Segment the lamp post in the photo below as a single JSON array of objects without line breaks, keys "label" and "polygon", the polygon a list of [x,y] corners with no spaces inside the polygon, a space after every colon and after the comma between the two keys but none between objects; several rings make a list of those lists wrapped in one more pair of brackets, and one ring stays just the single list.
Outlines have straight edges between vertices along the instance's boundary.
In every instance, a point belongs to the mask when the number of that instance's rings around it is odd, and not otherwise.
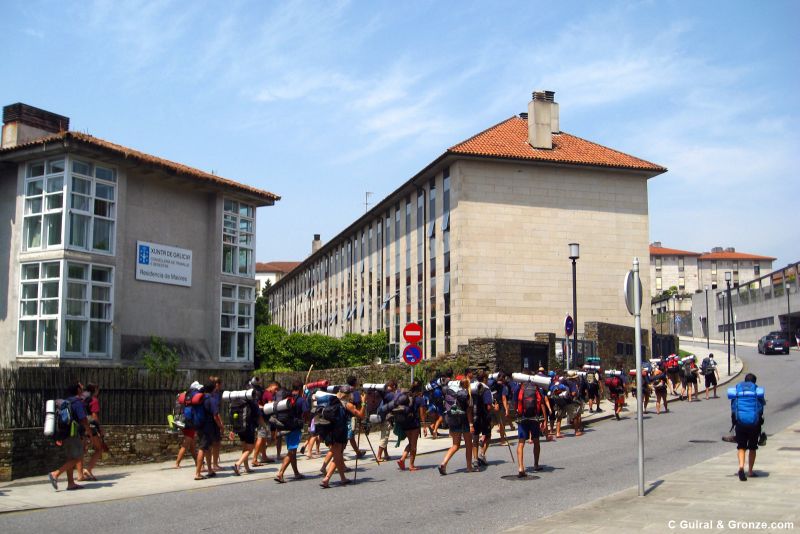
[{"label": "lamp post", "polygon": [[[577,355],[577,330],[578,326],[577,311],[576,277],[576,260],[580,257],[579,250],[580,245],[577,243],[569,243],[569,257],[572,262],[572,276],[573,298],[573,325],[574,323],[573,334],[572,356],[573,360]],[[569,360],[567,362],[567,370],[570,366]]]},{"label": "lamp post", "polygon": [[706,313],[706,327],[707,349],[711,350],[710,349],[710,341],[709,337],[710,331],[709,315],[708,292],[709,288],[707,284],[704,288],[705,293]]},{"label": "lamp post", "polygon": [[672,321],[672,333],[673,335],[677,335],[676,321],[676,315],[677,295],[673,294],[671,298],[673,303],[673,317],[671,323]]},{"label": "lamp post", "polygon": [[733,319],[732,307],[731,302],[731,279],[732,275],[730,271],[725,271],[725,279],[727,287],[727,295],[728,317],[729,321],[728,326],[726,329],[728,336],[727,342],[728,370],[728,377],[731,373],[730,365],[731,349],[731,334],[730,330]]}]

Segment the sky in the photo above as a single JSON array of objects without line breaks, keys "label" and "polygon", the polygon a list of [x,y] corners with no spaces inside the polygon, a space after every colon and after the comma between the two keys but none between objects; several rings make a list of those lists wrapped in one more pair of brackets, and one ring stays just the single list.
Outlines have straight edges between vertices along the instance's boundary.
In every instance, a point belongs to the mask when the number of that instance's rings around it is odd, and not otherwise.
[{"label": "sky", "polygon": [[276,193],[282,200],[257,212],[257,261],[302,260],[309,255],[313,233],[328,241],[364,213],[366,192],[374,205],[451,146],[527,108],[533,89],[555,90],[562,130],[667,167],[670,171],[649,181],[650,239],[668,247],[701,252],[720,246],[778,258],[775,268],[800,260],[799,188],[800,43],[795,26],[800,18],[800,1],[467,2],[463,1],[174,2],[125,0],[72,2],[26,0],[2,2],[0,105],[22,102],[70,117],[73,129]]}]

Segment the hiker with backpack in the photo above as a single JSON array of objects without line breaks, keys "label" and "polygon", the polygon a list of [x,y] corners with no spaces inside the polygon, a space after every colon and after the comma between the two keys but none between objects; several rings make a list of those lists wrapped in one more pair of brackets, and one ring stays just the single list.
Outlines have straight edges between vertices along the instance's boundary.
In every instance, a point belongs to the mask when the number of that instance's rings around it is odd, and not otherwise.
[{"label": "hiker with backpack", "polygon": [[[356,432],[352,420],[352,416],[348,411],[347,416],[347,424],[348,440],[355,455],[359,458],[363,458],[366,454],[366,450],[361,450],[356,440]],[[352,375],[347,378],[346,382],[350,389],[352,402],[359,411],[362,406],[362,398],[361,393],[357,389],[358,382],[357,377]]]},{"label": "hiker with backpack", "polygon": [[670,387],[673,396],[677,396],[676,388],[680,381],[679,374],[680,376],[680,368],[677,357],[674,353],[667,357],[665,364],[667,377]]},{"label": "hiker with backpack", "polygon": [[447,451],[442,462],[438,467],[439,474],[443,476],[447,474],[446,469],[448,463],[459,449],[462,437],[465,443],[466,465],[466,472],[473,472],[472,461],[473,443],[471,434],[474,429],[473,401],[470,389],[470,381],[467,377],[460,381],[458,390],[448,384],[445,394],[445,416],[452,442],[452,446]]},{"label": "hiker with backpack", "polygon": [[651,384],[655,393],[656,403],[656,413],[660,414],[662,402],[664,407],[665,413],[669,413],[667,395],[668,387],[667,382],[666,373],[659,368],[656,368],[652,377],[651,378]]},{"label": "hiker with backpack", "polygon": [[493,409],[491,413],[492,426],[497,426],[500,436],[500,443],[505,446],[507,442],[505,429],[506,423],[509,417],[509,401],[508,403],[509,390],[506,384],[507,376],[503,371],[499,371],[495,379],[489,379],[489,386],[493,399]]},{"label": "hiker with backpack", "polygon": [[701,364],[701,373],[703,374],[705,383],[705,397],[707,401],[709,398],[709,389],[713,386],[713,397],[718,399],[717,390],[717,385],[719,378],[719,373],[713,353],[709,353],[708,357],[704,358]]},{"label": "hiker with backpack", "polygon": [[[212,456],[212,465],[214,471],[219,471],[223,469],[219,464],[219,458],[221,447],[222,436],[224,435],[224,426],[220,424],[218,430],[214,430],[211,452]],[[215,386],[209,395],[214,406],[214,411],[220,419],[220,423],[222,421],[219,415],[219,411],[222,401],[222,396],[223,386],[221,378],[214,376],[209,376],[209,383],[213,383]]]},{"label": "hiker with backpack", "polygon": [[[738,465],[738,476],[740,481],[746,481],[748,477],[758,477],[753,470],[760,439],[763,445],[767,437],[762,432],[762,426],[764,422],[763,413],[766,402],[764,395],[764,388],[756,386],[756,376],[749,372],[745,377],[744,381],[729,389],[728,395],[731,400],[731,417],[732,423],[735,427],[735,436],[737,445]],[[744,470],[745,462],[745,451],[748,451],[748,470],[746,474]]]},{"label": "hiker with backpack", "polygon": [[607,389],[609,397],[614,406],[614,413],[617,420],[621,420],[620,413],[625,401],[625,394],[624,385],[621,378],[622,372],[618,370],[611,370],[605,379],[605,385]]},{"label": "hiker with backpack", "polygon": [[[277,459],[280,460],[280,454],[282,439],[278,434],[277,430],[272,423],[268,423],[263,430],[259,429],[259,434],[254,449],[252,467],[259,467],[266,463],[270,463],[276,460],[267,456],[267,449],[270,442],[275,443],[278,455]],[[261,409],[265,405],[275,401],[279,401],[283,399],[282,391],[278,382],[272,381],[266,388],[262,394],[260,405]]]},{"label": "hiker with backpack", "polygon": [[[423,423],[422,427],[424,436],[430,435],[431,439],[438,439],[438,429],[444,420],[443,414],[444,414],[443,400],[444,396],[443,388],[450,380],[451,372],[446,371],[437,374],[434,380],[432,380],[427,388],[425,396],[427,398],[426,415],[423,419]],[[434,422],[431,426],[426,424],[428,415],[432,417]]]},{"label": "hiker with backpack", "polygon": [[48,478],[54,489],[58,490],[58,479],[61,474],[66,472],[68,483],[67,490],[77,490],[85,488],[75,483],[74,470],[77,463],[83,456],[83,436],[92,434],[82,397],[84,387],[79,383],[69,385],[64,393],[67,398],[58,403],[56,414],[56,427],[53,437],[57,445],[63,446],[67,459],[65,463],[55,471],[49,473]]},{"label": "hiker with backpack", "polygon": [[520,386],[516,403],[518,441],[517,450],[518,478],[527,477],[524,462],[524,447],[526,441],[533,441],[534,466],[533,470],[538,472],[542,469],[539,464],[540,454],[540,438],[542,434],[540,426],[546,415],[545,401],[546,397],[542,390],[533,382],[526,382]]},{"label": "hiker with backpack", "polygon": [[330,479],[338,469],[342,486],[351,482],[345,475],[346,469],[343,452],[348,440],[346,422],[346,413],[360,420],[364,418],[367,406],[363,405],[358,409],[352,401],[352,395],[348,386],[345,390],[344,386],[337,394],[329,396],[327,405],[320,404],[320,399],[317,400],[318,405],[315,413],[317,429],[320,435],[330,449],[332,460],[328,465],[325,475],[319,485],[324,489],[330,488]]},{"label": "hiker with backpack", "polygon": [[298,470],[297,461],[297,450],[300,444],[304,424],[308,420],[309,406],[303,395],[303,383],[296,379],[292,384],[290,394],[285,398],[288,402],[288,409],[274,414],[270,419],[270,423],[275,425],[278,431],[285,433],[287,453],[284,457],[278,473],[275,478],[276,483],[285,483],[284,474],[290,464],[294,474],[294,479],[299,480],[305,478]]},{"label": "hiker with backpack", "polygon": [[99,414],[100,410],[99,397],[99,388],[98,384],[88,383],[84,392],[84,405],[91,429],[91,432],[86,435],[88,439],[85,443],[86,445],[91,444],[93,451],[88,464],[84,469],[82,458],[77,462],[76,466],[78,474],[77,481],[96,481],[97,479],[93,474],[93,470],[107,447],[104,440],[104,433],[101,427]]},{"label": "hiker with backpack", "polygon": [[252,473],[249,463],[249,458],[255,447],[256,437],[256,429],[264,426],[263,414],[258,404],[259,390],[253,386],[259,383],[258,377],[253,377],[243,388],[254,390],[254,398],[230,400],[229,417],[232,426],[228,439],[233,440],[236,434],[242,445],[242,453],[240,457],[233,465],[234,476],[240,476],[242,467],[246,473]]},{"label": "hiker with backpack", "polygon": [[379,444],[377,456],[379,460],[389,461],[391,458],[388,452],[388,445],[390,433],[393,427],[393,423],[390,416],[386,412],[385,408],[394,398],[397,388],[397,382],[391,378],[385,384],[383,392],[373,390],[372,394],[380,396],[380,402],[377,413],[381,418]]},{"label": "hiker with backpack", "polygon": [[580,396],[580,390],[579,377],[576,370],[568,370],[565,383],[568,389],[568,401],[565,408],[565,413],[567,421],[572,425],[575,432],[575,436],[579,437],[584,435],[582,424],[581,416],[583,409],[583,402]]},{"label": "hiker with backpack", "polygon": [[[216,389],[220,386],[218,382],[210,380],[203,386],[199,404],[190,405],[190,417],[197,432],[197,453],[196,468],[194,480],[202,480],[215,477],[217,472],[213,469],[213,456],[212,449],[217,437],[224,433],[224,426],[219,413],[219,404],[213,395]],[[204,459],[207,467],[207,475],[201,475]]]},{"label": "hiker with backpack", "polygon": [[488,380],[488,374],[482,370],[477,375],[477,388],[473,398],[474,416],[473,423],[474,427],[473,434],[473,448],[475,452],[475,462],[476,466],[488,466],[486,455],[491,440],[492,418],[492,414],[494,410],[494,404],[491,391],[486,384]]},{"label": "hiker with backpack", "polygon": [[[586,393],[589,413],[593,413],[594,410],[598,413],[601,411],[600,404],[602,393],[599,370],[595,369],[587,369],[585,378],[586,386]],[[593,410],[593,405],[597,408]]]},{"label": "hiker with backpack", "polygon": [[[686,396],[689,402],[697,401],[698,387],[698,377],[699,371],[694,361],[694,357],[693,356],[683,364],[682,371],[685,386],[684,387]],[[693,397],[692,393],[694,393],[694,399]]]},{"label": "hiker with backpack", "polygon": [[425,414],[425,400],[422,394],[422,383],[416,379],[408,393],[408,403],[402,408],[403,412],[402,417],[396,410],[394,413],[396,424],[400,424],[409,442],[404,449],[397,463],[399,470],[406,471],[405,460],[409,459],[409,465],[408,470],[413,472],[418,470],[415,464],[417,449],[417,444],[420,432],[421,422]]},{"label": "hiker with backpack", "polygon": [[182,443],[177,455],[175,468],[179,470],[181,462],[188,451],[197,464],[196,451],[196,429],[190,417],[187,417],[187,398],[191,400],[192,397],[191,392],[200,393],[202,389],[202,385],[198,382],[194,381],[187,390],[177,396],[175,410],[177,419],[183,422],[181,430],[183,437]]},{"label": "hiker with backpack", "polygon": [[555,418],[555,437],[560,439],[566,437],[561,431],[562,422],[567,413],[567,406],[570,402],[570,391],[565,379],[557,376],[552,381],[549,393],[551,398],[551,402],[554,406]]}]

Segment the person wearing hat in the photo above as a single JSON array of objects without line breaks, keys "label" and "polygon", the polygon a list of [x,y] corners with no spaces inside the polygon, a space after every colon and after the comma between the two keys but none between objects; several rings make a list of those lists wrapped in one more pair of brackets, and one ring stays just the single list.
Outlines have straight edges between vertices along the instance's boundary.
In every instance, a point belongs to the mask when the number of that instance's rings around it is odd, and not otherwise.
[{"label": "person wearing hat", "polygon": [[579,377],[576,370],[568,370],[566,378],[566,384],[569,390],[569,401],[566,406],[566,415],[567,421],[571,423],[575,431],[575,436],[582,436],[584,433],[582,429],[581,414],[584,406],[579,394]]}]

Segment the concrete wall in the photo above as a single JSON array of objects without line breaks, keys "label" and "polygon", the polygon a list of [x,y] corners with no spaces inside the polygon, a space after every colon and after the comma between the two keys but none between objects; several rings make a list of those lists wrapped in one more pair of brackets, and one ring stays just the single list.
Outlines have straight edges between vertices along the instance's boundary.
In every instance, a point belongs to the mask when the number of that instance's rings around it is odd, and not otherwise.
[{"label": "concrete wall", "polygon": [[8,340],[0,344],[0,366],[8,365],[15,358],[17,345],[16,340],[18,309],[18,300],[17,279],[19,275],[16,254],[10,254],[16,242],[17,228],[21,228],[21,218],[17,214],[17,193],[19,185],[18,172],[16,166],[0,164],[0,252],[0,287],[8,297],[0,300],[0,339]]},{"label": "concrete wall", "polygon": [[[581,243],[580,258],[577,263],[578,329],[587,320],[623,324],[632,322],[625,306],[622,291],[623,280],[635,256],[643,263],[649,259],[647,181],[638,175],[600,170],[472,161],[462,161],[455,166],[458,203],[451,223],[456,252],[454,286],[454,336],[459,344],[473,337],[502,337],[532,339],[534,331],[562,332],[565,313],[572,313],[572,273],[568,250],[569,242]],[[642,268],[643,302],[650,301],[648,269]],[[649,329],[650,317],[645,313],[641,323],[645,330]]]}]

